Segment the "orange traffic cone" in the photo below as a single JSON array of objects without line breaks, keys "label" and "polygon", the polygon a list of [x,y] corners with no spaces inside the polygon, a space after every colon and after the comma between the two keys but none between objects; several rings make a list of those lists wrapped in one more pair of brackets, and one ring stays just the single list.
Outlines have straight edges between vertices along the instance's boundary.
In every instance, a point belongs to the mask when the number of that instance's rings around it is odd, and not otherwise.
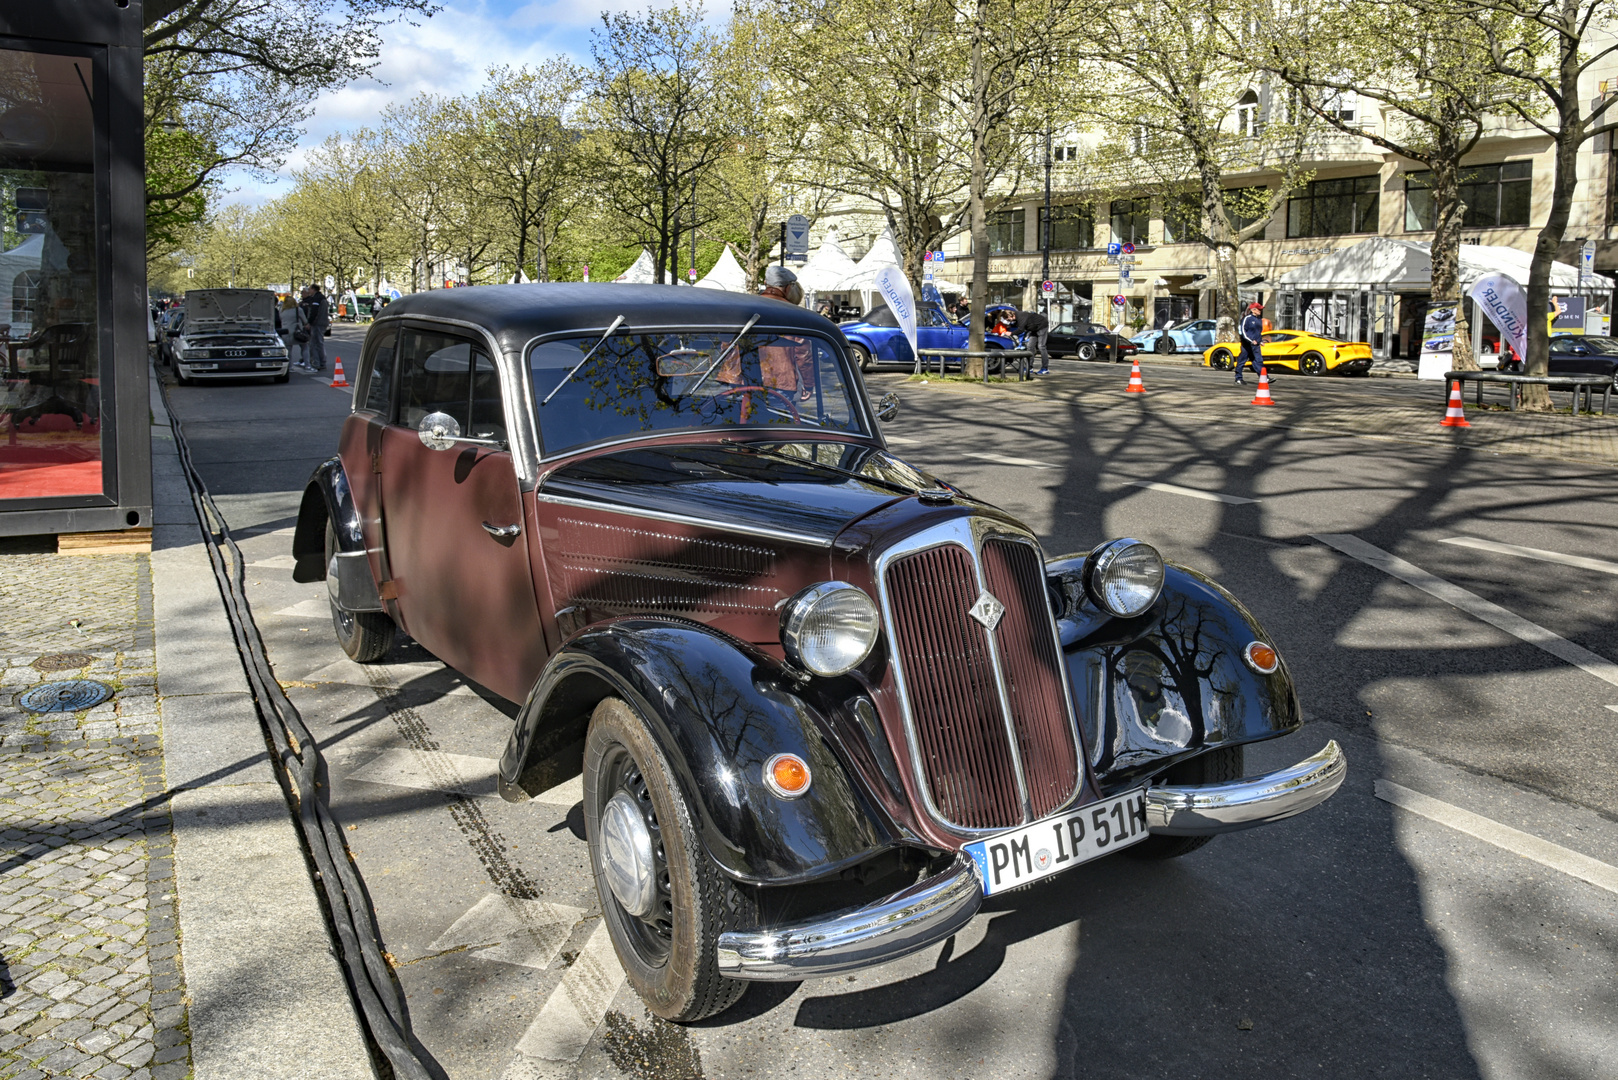
[{"label": "orange traffic cone", "polygon": [[1262,406],[1271,406],[1275,404],[1271,395],[1267,375],[1267,366],[1260,368],[1260,377],[1255,397],[1250,404]]},{"label": "orange traffic cone", "polygon": [[351,386],[346,379],[340,355],[335,358],[334,376],[330,386],[334,388],[347,388]]},{"label": "orange traffic cone", "polygon": [[1133,362],[1132,369],[1126,393],[1139,393],[1144,394],[1146,390],[1143,383],[1138,357]]},{"label": "orange traffic cone", "polygon": [[1461,385],[1459,380],[1452,380],[1452,387],[1445,416],[1441,421],[1441,426],[1467,428],[1471,426],[1464,416]]}]

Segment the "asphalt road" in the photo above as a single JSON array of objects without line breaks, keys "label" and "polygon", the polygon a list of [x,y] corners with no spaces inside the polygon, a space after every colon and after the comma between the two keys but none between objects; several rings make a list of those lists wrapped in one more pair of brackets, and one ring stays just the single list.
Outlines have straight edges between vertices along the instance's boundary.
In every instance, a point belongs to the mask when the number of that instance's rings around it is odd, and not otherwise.
[{"label": "asphalt road", "polygon": [[[290,533],[305,478],[334,448],[349,396],[303,375],[288,384],[169,388],[200,469],[252,561],[250,597],[280,677],[327,748],[334,804],[371,893],[420,1038],[446,1076],[458,1078],[919,1077],[1611,1077],[1618,1040],[1618,648],[1612,636],[1618,587],[1618,470],[1277,429],[1205,429],[1144,413],[969,396],[876,375],[872,389],[898,388],[904,407],[887,430],[897,452],[1022,517],[1053,554],[1128,534],[1156,543],[1168,557],[1217,576],[1260,617],[1298,677],[1309,723],[1300,733],[1249,750],[1249,773],[1283,766],[1339,738],[1352,761],[1349,779],[1333,801],[1301,818],[1230,836],[1168,864],[1108,858],[999,899],[952,942],[857,977],[753,988],[736,1010],[686,1029],[652,1021],[621,982],[596,914],[575,791],[565,788],[520,806],[500,801],[491,777],[514,711],[406,642],[382,665],[349,664],[332,639],[322,588],[290,582]],[[1437,396],[1429,385],[1296,380],[1292,392]],[[1149,377],[1226,393],[1227,374],[1153,366]],[[356,358],[358,333],[340,329],[327,352]]]}]

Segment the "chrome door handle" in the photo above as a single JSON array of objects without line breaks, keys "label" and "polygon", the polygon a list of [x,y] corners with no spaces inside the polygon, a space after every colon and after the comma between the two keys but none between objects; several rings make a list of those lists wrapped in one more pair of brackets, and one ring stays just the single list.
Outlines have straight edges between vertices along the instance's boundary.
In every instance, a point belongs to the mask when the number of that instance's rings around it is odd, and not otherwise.
[{"label": "chrome door handle", "polygon": [[502,526],[493,525],[484,520],[482,527],[492,536],[499,539],[509,539],[518,536],[521,531],[520,522]]}]

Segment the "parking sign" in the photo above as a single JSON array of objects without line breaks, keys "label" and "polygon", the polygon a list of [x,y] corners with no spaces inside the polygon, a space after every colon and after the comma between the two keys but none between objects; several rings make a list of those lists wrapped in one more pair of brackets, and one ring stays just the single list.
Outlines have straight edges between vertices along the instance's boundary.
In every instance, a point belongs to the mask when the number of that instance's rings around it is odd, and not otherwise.
[{"label": "parking sign", "polygon": [[1049,280],[1042,281],[1041,288],[1042,292],[1048,295],[1054,292],[1055,285],[1053,281]]}]

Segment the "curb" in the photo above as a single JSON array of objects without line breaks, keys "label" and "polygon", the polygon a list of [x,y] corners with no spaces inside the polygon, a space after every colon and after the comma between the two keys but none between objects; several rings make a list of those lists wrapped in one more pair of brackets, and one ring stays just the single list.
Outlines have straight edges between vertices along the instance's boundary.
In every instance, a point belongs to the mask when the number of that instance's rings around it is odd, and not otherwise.
[{"label": "curb", "polygon": [[314,1080],[374,1080],[377,1074],[284,793],[271,765],[266,741],[212,570],[154,371],[152,390],[153,543],[150,557],[164,765],[175,836],[174,877],[179,910],[181,964],[187,989],[194,1075],[211,1080],[253,1080],[268,1075],[296,1075]]}]

